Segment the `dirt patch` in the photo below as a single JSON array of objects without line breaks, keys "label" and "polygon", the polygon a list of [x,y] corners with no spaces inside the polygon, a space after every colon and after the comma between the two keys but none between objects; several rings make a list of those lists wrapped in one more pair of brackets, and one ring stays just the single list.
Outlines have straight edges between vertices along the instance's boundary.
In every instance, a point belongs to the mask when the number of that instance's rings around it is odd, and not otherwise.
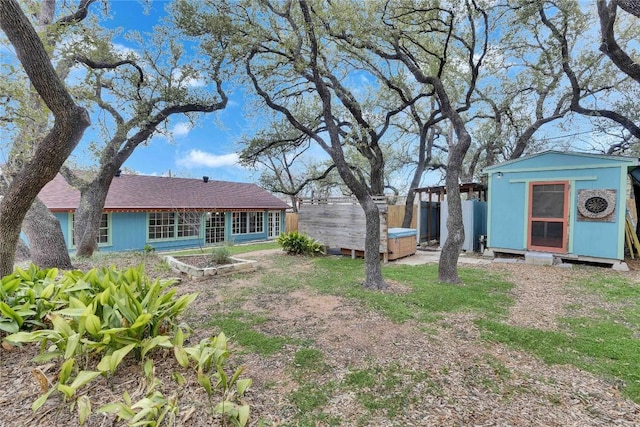
[{"label": "dirt patch", "polygon": [[515,285],[511,291],[511,295],[515,302],[511,309],[506,323],[515,326],[547,330],[554,330],[558,328],[558,319],[569,316],[583,315],[587,316],[595,309],[614,309],[616,305],[604,301],[596,295],[586,292],[580,292],[576,285],[582,280],[587,280],[595,274],[618,274],[625,275],[629,280],[636,281],[637,272],[619,273],[603,268],[576,266],[572,267],[548,266],[537,266],[520,263],[512,264],[494,263],[486,267],[491,270],[507,274],[510,282]]},{"label": "dirt patch", "polygon": [[[185,317],[196,327],[193,342],[211,332],[202,326],[212,312],[228,310],[232,295],[251,295],[234,300],[234,307],[267,318],[255,328],[266,335],[295,338],[321,351],[327,368],[314,376],[319,386],[341,383],[354,372],[368,370],[390,378],[407,378],[408,390],[399,384],[396,392],[406,394],[406,403],[401,412],[391,416],[388,408],[370,412],[358,397],[361,393],[376,392],[361,388],[338,387],[322,408],[324,413],[339,418],[341,426],[463,426],[470,425],[503,426],[636,426],[640,424],[640,407],[621,396],[616,384],[569,366],[549,366],[529,354],[482,340],[473,314],[451,314],[428,326],[411,322],[398,324],[352,300],[318,293],[309,288],[268,287],[265,281],[286,263],[291,271],[302,272],[313,270],[312,262],[301,258],[290,258],[277,251],[263,251],[240,257],[259,260],[259,272],[197,282],[184,281],[180,286],[181,293],[197,291],[200,295]],[[515,283],[512,294],[516,302],[509,316],[509,324],[539,328],[554,328],[553,320],[564,313],[569,305],[577,303],[590,307],[599,302],[571,291],[566,285],[588,271],[497,264],[484,267],[504,274]],[[281,425],[292,421],[298,415],[289,395],[300,386],[299,378],[293,375],[295,355],[302,345],[288,343],[275,355],[265,356],[233,350],[232,363],[243,365],[254,383],[247,399],[252,411],[251,425]],[[38,424],[42,427],[77,424],[77,417],[65,410],[60,401],[52,401],[42,413],[32,414],[28,406],[40,394],[30,372],[36,366],[27,360],[38,351],[32,347],[10,352],[1,350],[0,407],[0,425],[15,426]],[[178,414],[177,425],[203,426],[220,424],[204,410],[206,399],[195,382],[181,388],[164,390],[167,394],[178,393],[183,410]],[[144,394],[144,385],[133,380],[125,369],[116,381],[95,383],[87,392],[96,397],[96,406],[120,395],[126,386],[138,397]],[[93,416],[88,426],[118,425],[112,417]],[[391,283],[390,293],[402,293],[408,291],[401,283]],[[158,358],[157,372],[162,372],[163,363],[169,364],[171,354]],[[163,382],[170,385],[172,368],[167,367]],[[316,426],[328,425],[318,419]]]}]

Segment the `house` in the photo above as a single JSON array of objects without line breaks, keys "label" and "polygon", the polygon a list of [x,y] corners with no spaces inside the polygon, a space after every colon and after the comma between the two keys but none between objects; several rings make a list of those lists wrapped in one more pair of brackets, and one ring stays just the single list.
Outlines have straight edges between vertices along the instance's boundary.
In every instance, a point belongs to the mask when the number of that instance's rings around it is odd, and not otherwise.
[{"label": "house", "polygon": [[[113,179],[106,199],[98,238],[99,250],[104,251],[141,250],[148,244],[158,250],[167,250],[194,247],[225,242],[237,243],[275,238],[284,230],[285,210],[290,206],[254,184],[210,180],[206,177],[196,179],[120,174]],[[73,216],[80,199],[80,192],[69,185],[59,174],[41,190],[39,197],[60,222],[68,248],[73,252]]]},{"label": "house", "polygon": [[627,212],[628,174],[639,166],[638,158],[553,151],[546,151],[485,168],[488,175],[488,202],[487,245],[494,252],[525,254],[525,259],[552,260],[556,258],[592,262],[603,262],[624,267],[625,223]]}]

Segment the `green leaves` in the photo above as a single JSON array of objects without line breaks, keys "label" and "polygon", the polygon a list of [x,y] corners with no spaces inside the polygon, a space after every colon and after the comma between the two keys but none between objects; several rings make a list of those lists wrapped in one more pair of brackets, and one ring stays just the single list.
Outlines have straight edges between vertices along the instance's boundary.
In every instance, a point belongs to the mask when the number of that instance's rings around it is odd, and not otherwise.
[{"label": "green leaves", "polygon": [[0,312],[5,318],[0,321],[0,329],[6,331],[4,332],[13,333],[18,332],[23,323],[24,323],[24,319],[14,310],[8,305],[4,302],[0,301]]},{"label": "green leaves", "polygon": [[[160,425],[164,419],[175,417],[178,411],[176,396],[166,397],[155,388],[161,383],[156,377],[153,360],[149,357],[156,348],[172,348],[177,364],[183,368],[194,367],[192,373],[211,399],[211,411],[217,407],[224,408],[222,413],[233,425],[244,426],[248,419],[249,407],[238,400],[251,384],[251,380],[239,379],[242,369],[238,369],[229,377],[225,371],[225,363],[228,358],[227,339],[224,334],[204,339],[197,346],[184,348],[185,336],[183,328],[178,326],[177,317],[196,299],[197,294],[187,294],[176,298],[170,281],[150,280],[141,268],[132,268],[124,271],[102,268],[86,272],[72,271],[59,276],[57,270],[41,270],[34,266],[19,271],[2,279],[0,289],[0,330],[10,334],[5,339],[13,344],[40,343],[42,352],[33,359],[38,362],[61,360],[56,383],[43,390],[44,394],[34,401],[31,408],[37,412],[53,393],[60,393],[66,399],[76,403],[80,425],[85,424],[92,412],[90,397],[79,393],[80,389],[101,376],[110,379],[127,358],[133,355],[143,361],[141,370],[148,387],[144,397],[134,403],[128,393],[123,394],[123,401],[105,405],[98,411],[115,413],[130,425]],[[188,382],[183,372],[174,372],[173,377],[178,385]],[[87,365],[96,355],[100,358],[94,369]],[[220,405],[213,402],[216,393],[220,394]],[[40,329],[31,330],[40,321]]]},{"label": "green leaves", "polygon": [[137,344],[130,344],[113,352],[112,354],[104,356],[103,357],[97,366],[97,369],[102,372],[108,372],[113,374],[123,359]]},{"label": "green leaves", "polygon": [[312,256],[324,254],[324,248],[320,243],[309,237],[296,231],[291,232],[278,235],[277,242],[287,254],[294,255],[310,255]]}]

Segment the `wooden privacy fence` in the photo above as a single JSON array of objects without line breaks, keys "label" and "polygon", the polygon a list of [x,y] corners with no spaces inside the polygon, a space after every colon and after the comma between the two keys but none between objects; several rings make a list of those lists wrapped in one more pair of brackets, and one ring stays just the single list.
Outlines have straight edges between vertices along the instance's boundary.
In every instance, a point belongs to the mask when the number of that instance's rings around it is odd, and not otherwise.
[{"label": "wooden privacy fence", "polygon": [[298,213],[286,213],[285,218],[285,232],[289,233],[290,232],[294,231],[298,231]]},{"label": "wooden privacy fence", "polygon": [[[365,251],[365,215],[363,209],[353,197],[333,197],[324,199],[303,199],[300,204],[299,211],[299,231],[313,238],[325,246],[332,248],[345,248],[351,250],[354,257],[356,251]],[[384,255],[384,260],[387,261],[387,206],[383,201],[378,204],[380,223],[380,233],[379,252]]]},{"label": "wooden privacy fence", "polygon": [[[395,227],[402,227],[402,223],[404,218],[405,210],[405,205],[388,205],[388,214],[387,223],[390,228]],[[416,229],[417,217],[417,205],[413,205],[413,212],[411,224],[408,228]]]},{"label": "wooden privacy fence", "polygon": [[[405,205],[388,205],[388,214],[387,221],[388,227],[401,227],[403,221],[405,210]],[[285,232],[298,231],[298,213],[286,213],[285,222],[286,223]],[[409,228],[416,228],[417,218],[417,206],[413,205],[413,215],[411,224]]]}]

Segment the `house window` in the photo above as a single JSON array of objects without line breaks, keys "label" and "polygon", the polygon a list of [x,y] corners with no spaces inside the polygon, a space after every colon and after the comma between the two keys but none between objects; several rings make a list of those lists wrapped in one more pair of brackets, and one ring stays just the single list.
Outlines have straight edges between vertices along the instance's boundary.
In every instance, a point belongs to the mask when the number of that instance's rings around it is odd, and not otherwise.
[{"label": "house window", "polygon": [[101,217],[97,241],[98,244],[109,244],[109,216],[107,213],[103,213]]},{"label": "house window", "polygon": [[175,212],[151,212],[149,215],[149,229],[148,236],[149,240],[165,239],[174,238],[175,236]]},{"label": "house window", "polygon": [[178,213],[177,236],[180,237],[198,237],[200,229],[200,214],[197,212],[184,212],[182,213]]},{"label": "house window", "polygon": [[[100,222],[98,235],[96,240],[99,245],[108,245],[110,242],[109,236],[110,232],[110,214],[106,213],[103,213]],[[75,244],[74,225],[75,227],[74,219],[74,215],[72,212],[70,224],[71,224],[70,241],[73,248]]]},{"label": "house window", "polygon": [[205,226],[205,243],[217,243],[224,242],[225,238],[225,214],[220,212],[207,213],[207,218]]},{"label": "house window", "polygon": [[232,221],[232,234],[262,233],[264,230],[264,220],[262,212],[233,212]]},{"label": "house window", "polygon": [[180,238],[198,237],[200,233],[200,214],[197,212],[150,212],[148,215],[149,220],[148,224],[149,228],[148,235],[148,240],[154,240]]}]

